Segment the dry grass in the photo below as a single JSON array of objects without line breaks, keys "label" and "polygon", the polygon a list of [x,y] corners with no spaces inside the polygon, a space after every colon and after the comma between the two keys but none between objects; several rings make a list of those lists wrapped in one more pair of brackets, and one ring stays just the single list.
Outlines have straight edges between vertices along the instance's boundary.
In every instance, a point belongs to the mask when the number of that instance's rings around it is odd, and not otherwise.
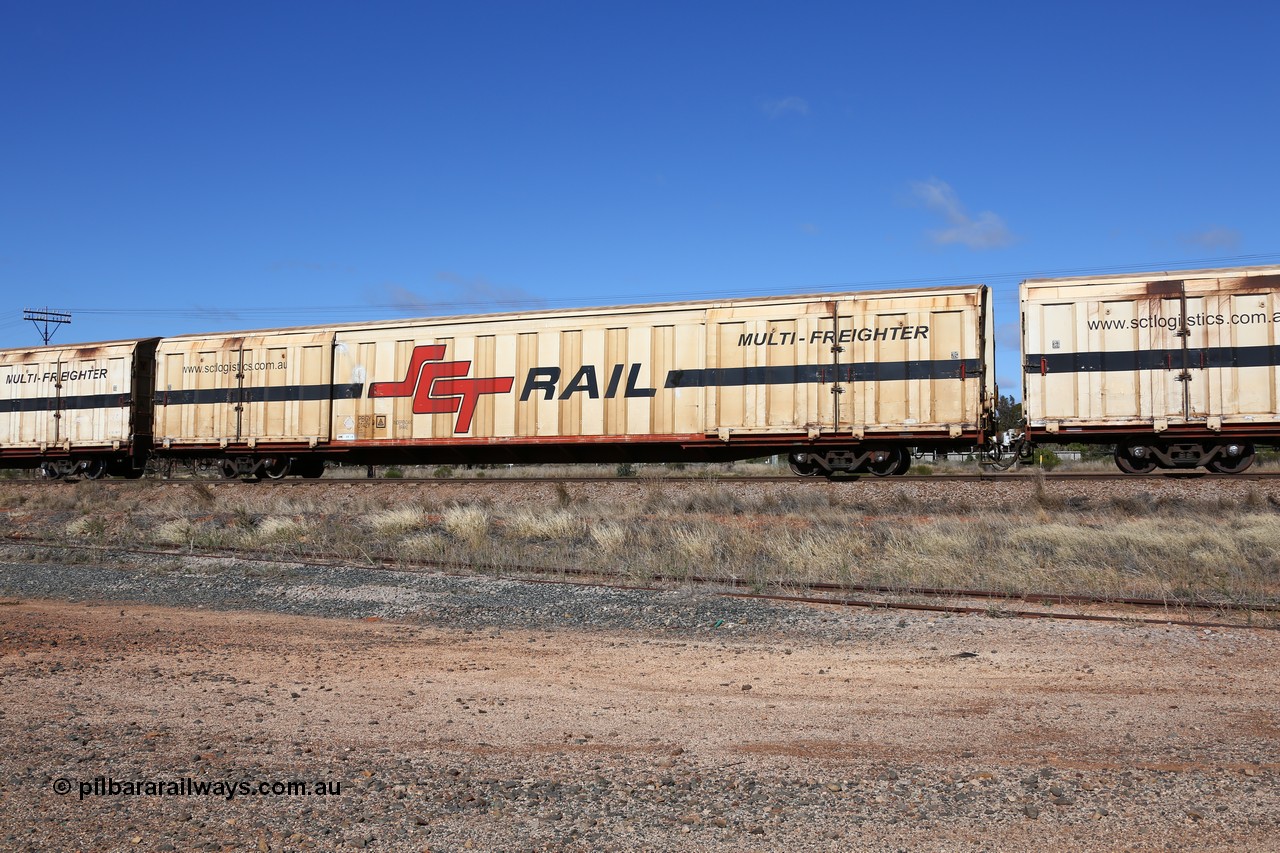
[{"label": "dry grass", "polygon": [[526,509],[517,511],[505,521],[506,535],[521,539],[534,540],[554,540],[573,541],[580,537],[586,525],[583,520],[566,510],[553,511],[549,513]]},{"label": "dry grass", "polygon": [[419,507],[410,506],[393,508],[373,513],[369,518],[369,523],[374,532],[380,536],[393,536],[423,529],[427,523],[427,513]]},{"label": "dry grass", "polygon": [[475,549],[479,549],[487,542],[490,523],[490,515],[485,509],[474,506],[454,506],[445,511],[442,517],[442,525],[449,534],[459,541]]},{"label": "dry grass", "polygon": [[1100,489],[1083,497],[1042,483],[1016,498],[939,497],[929,484],[904,485],[887,491],[828,487],[764,489],[709,483],[674,485],[647,480],[628,490],[562,488],[543,498],[506,498],[495,504],[488,490],[438,508],[393,489],[325,492],[282,489],[214,489],[202,483],[166,487],[162,501],[144,484],[112,489],[0,484],[0,532],[66,538],[87,544],[162,545],[191,549],[237,547],[299,561],[315,554],[360,563],[377,560],[595,569],[631,578],[712,576],[758,588],[817,581],[908,587],[988,588],[1018,593],[1069,593],[1166,597],[1172,600],[1280,601],[1280,500],[1267,485],[1234,491],[1231,497],[1189,499],[1174,492]]}]

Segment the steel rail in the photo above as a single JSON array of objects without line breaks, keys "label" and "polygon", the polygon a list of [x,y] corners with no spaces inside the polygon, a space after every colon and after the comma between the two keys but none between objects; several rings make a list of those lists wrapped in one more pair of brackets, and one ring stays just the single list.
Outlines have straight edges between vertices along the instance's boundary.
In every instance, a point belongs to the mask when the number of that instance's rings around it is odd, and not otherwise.
[{"label": "steel rail", "polygon": [[1256,482],[1280,479],[1280,470],[1235,474],[1221,474],[1198,471],[1160,471],[1143,474],[1099,472],[982,472],[900,475],[881,477],[865,474],[840,476],[832,478],[785,475],[754,475],[738,476],[729,474],[674,476],[516,476],[461,478],[409,477],[383,478],[340,477],[312,479],[292,477],[256,480],[214,477],[170,478],[148,477],[137,480],[110,478],[91,480],[73,478],[53,481],[36,478],[4,481],[11,485],[28,484],[54,485],[86,482],[111,486],[130,484],[201,484],[220,487],[233,486],[323,487],[337,485],[384,484],[442,484],[485,487],[516,483],[547,484],[628,483],[632,484],[655,483],[773,484],[780,483],[835,484],[876,484],[944,482],[1020,482],[1053,481],[1149,483],[1168,480]]}]

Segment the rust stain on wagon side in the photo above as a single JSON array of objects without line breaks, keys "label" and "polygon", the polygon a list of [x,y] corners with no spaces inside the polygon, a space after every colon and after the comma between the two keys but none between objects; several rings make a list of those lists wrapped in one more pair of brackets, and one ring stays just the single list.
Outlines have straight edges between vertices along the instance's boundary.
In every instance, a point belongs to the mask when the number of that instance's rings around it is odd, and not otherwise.
[{"label": "rust stain on wagon side", "polygon": [[1267,292],[1280,290],[1280,275],[1266,275],[1264,276],[1245,276],[1217,279],[1216,283],[1218,292],[1242,292],[1246,293],[1259,292]]},{"label": "rust stain on wagon side", "polygon": [[1146,282],[1144,285],[1145,294],[1153,296],[1173,296],[1182,295],[1185,282],[1182,280],[1158,280]]}]

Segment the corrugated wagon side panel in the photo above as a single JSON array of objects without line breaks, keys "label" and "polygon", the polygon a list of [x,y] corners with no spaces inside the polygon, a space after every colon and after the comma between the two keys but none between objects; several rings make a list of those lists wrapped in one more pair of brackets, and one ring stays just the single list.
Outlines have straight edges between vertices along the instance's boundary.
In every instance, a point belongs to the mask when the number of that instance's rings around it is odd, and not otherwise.
[{"label": "corrugated wagon side panel", "polygon": [[[537,368],[539,363],[538,350],[538,336],[536,332],[521,332],[516,335],[517,340],[515,369],[514,376],[518,384],[516,391],[519,396],[512,399],[511,407],[516,414],[514,436],[533,436],[537,434],[538,411],[536,402],[532,405],[524,405],[526,390],[521,382],[522,377],[529,377],[531,371]],[[517,399],[521,404],[517,405]]]},{"label": "corrugated wagon side panel", "polygon": [[[870,395],[874,396],[875,405],[869,412],[869,423],[873,425],[907,423],[910,416],[912,383],[906,377],[905,370],[901,373],[877,370],[882,376],[875,382],[860,383]],[[870,359],[878,366],[905,364],[910,361],[908,354],[908,342],[900,337],[887,338],[870,341]],[[863,319],[870,322],[876,330],[899,330],[907,326],[907,314],[894,310],[865,314]],[[961,346],[960,342],[952,340],[951,345]],[[963,358],[963,348],[958,351]],[[918,423],[920,418],[912,419]]]},{"label": "corrugated wagon side panel", "polygon": [[[332,385],[332,347],[329,341],[302,346],[298,366],[299,370],[298,379],[303,387],[313,389]],[[297,432],[303,436],[315,436],[318,442],[327,439],[329,435],[329,411],[332,395],[309,394],[297,404]]]},{"label": "corrugated wagon side panel", "polygon": [[588,435],[583,419],[583,398],[591,392],[591,381],[599,381],[582,373],[584,364],[583,333],[579,328],[560,332],[560,351],[556,363],[561,367],[562,375],[570,384],[568,388],[581,388],[579,392],[566,395],[562,393],[557,406],[557,434]]},{"label": "corrugated wagon side panel", "polygon": [[[670,377],[673,370],[705,370],[708,365],[707,359],[706,326],[698,317],[684,320],[674,325],[670,365],[666,369],[666,376]],[[680,387],[670,388],[670,405],[672,412],[672,434],[694,434],[707,431],[708,415],[708,397],[705,387]]]},{"label": "corrugated wagon side panel", "polygon": [[[961,358],[967,357],[964,347],[966,323],[967,318],[964,311],[936,311],[929,314],[930,340],[926,347],[918,347],[917,358],[927,353],[929,360],[944,361],[950,359],[952,352],[957,352]],[[963,421],[966,408],[965,381],[946,382],[934,380],[932,387],[917,393],[918,398],[923,399],[928,407],[923,413],[925,422],[944,423]],[[956,350],[957,342],[961,342],[961,349]]]},{"label": "corrugated wagon side panel", "polygon": [[[497,348],[495,335],[481,335],[475,340],[474,361],[476,376],[493,376],[498,369],[496,359]],[[480,437],[494,437],[496,403],[492,395],[486,395],[479,398],[473,423],[473,435]]]},{"label": "corrugated wagon side panel", "polygon": [[[805,426],[803,386],[794,384],[777,384],[765,386],[765,425],[771,429],[799,429]],[[771,316],[770,320],[762,324],[764,333],[774,335],[783,340],[797,340],[798,318]],[[795,345],[783,345],[767,348],[766,362],[771,371],[779,371],[797,363]]]},{"label": "corrugated wagon side panel", "polygon": [[[604,435],[625,435],[627,431],[627,398],[614,393],[614,397],[604,397]],[[604,364],[626,364],[631,355],[627,348],[627,327],[604,329]],[[654,343],[654,363],[671,360],[671,327],[659,327],[653,329]],[[654,430],[661,430],[671,422],[671,414],[666,407],[666,398],[661,402],[654,403],[653,426]]]},{"label": "corrugated wagon side panel", "polygon": [[[754,363],[748,365],[748,358],[755,356],[755,350],[743,347],[738,342],[744,334],[754,334],[754,327],[748,332],[746,323],[738,319],[720,319],[713,314],[714,330],[714,367],[725,377],[729,377],[749,366],[754,367]],[[708,431],[718,428],[732,428],[743,429],[751,426],[747,418],[748,402],[748,388],[743,384],[725,382],[716,385],[714,393],[714,424],[708,424]]]},{"label": "corrugated wagon side panel", "polygon": [[[1137,371],[1127,371],[1109,377],[1103,373],[1086,374],[1088,407],[1083,416],[1098,418],[1133,417],[1134,413],[1151,412],[1153,398],[1151,387],[1142,387]],[[1117,299],[1099,302],[1087,315],[1088,349],[1106,352],[1121,352],[1141,349],[1147,343],[1136,323],[1140,304],[1134,299]]]},{"label": "corrugated wagon side panel", "polygon": [[[1239,353],[1249,354],[1267,351],[1275,352],[1280,340],[1280,295],[1274,291],[1225,294],[1221,297],[1218,313],[1237,322],[1214,326],[1224,345]],[[1245,417],[1274,414],[1280,410],[1280,368],[1275,364],[1258,364],[1248,356],[1237,359],[1235,369],[1221,368],[1213,369],[1211,382],[1216,388],[1215,397],[1221,400],[1221,414],[1225,417]]]},{"label": "corrugated wagon side panel", "polygon": [[[1076,316],[1077,306],[1071,302],[1041,305],[1032,325],[1035,332],[1032,338],[1033,351],[1056,355],[1073,355],[1079,350],[1076,339],[1077,323]],[[1065,372],[1043,366],[1040,372],[1033,380],[1033,392],[1031,396],[1035,410],[1047,418],[1077,418],[1080,411],[1080,397],[1078,387],[1079,374],[1074,371]]]}]

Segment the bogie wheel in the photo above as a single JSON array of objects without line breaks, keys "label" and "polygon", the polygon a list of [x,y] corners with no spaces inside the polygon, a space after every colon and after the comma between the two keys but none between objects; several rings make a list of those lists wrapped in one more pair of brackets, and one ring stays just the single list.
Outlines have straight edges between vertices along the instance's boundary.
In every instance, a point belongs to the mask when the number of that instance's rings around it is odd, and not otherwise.
[{"label": "bogie wheel", "polygon": [[100,479],[107,475],[108,471],[108,463],[104,460],[96,459],[87,461],[84,465],[83,471],[83,475],[86,479],[95,480]]},{"label": "bogie wheel", "polygon": [[221,473],[225,479],[236,479],[239,475],[239,470],[237,464],[232,460],[225,460],[220,463]]},{"label": "bogie wheel", "polygon": [[820,466],[811,461],[808,454],[800,454],[794,453],[788,455],[788,464],[791,471],[798,476],[805,477],[812,477],[817,475],[820,470]]},{"label": "bogie wheel", "polygon": [[892,448],[885,451],[883,459],[868,462],[868,471],[876,477],[883,477],[903,473],[898,469],[904,465],[909,466],[909,457],[899,448]]},{"label": "bogie wheel", "polygon": [[1255,448],[1250,444],[1246,444],[1241,447],[1241,452],[1235,456],[1221,455],[1206,464],[1207,468],[1214,473],[1229,474],[1241,473],[1251,467],[1256,457]]},{"label": "bogie wheel", "polygon": [[902,453],[900,461],[892,473],[895,475],[905,475],[908,471],[911,465],[911,455],[907,453]]},{"label": "bogie wheel", "polygon": [[290,470],[290,459],[287,457],[274,457],[272,458],[264,459],[261,468],[261,472],[266,478],[274,480],[280,479],[286,476]]},{"label": "bogie wheel", "polygon": [[1136,458],[1130,455],[1130,448],[1118,445],[1114,456],[1118,469],[1127,474],[1145,474],[1155,470],[1157,463],[1153,458]]}]

